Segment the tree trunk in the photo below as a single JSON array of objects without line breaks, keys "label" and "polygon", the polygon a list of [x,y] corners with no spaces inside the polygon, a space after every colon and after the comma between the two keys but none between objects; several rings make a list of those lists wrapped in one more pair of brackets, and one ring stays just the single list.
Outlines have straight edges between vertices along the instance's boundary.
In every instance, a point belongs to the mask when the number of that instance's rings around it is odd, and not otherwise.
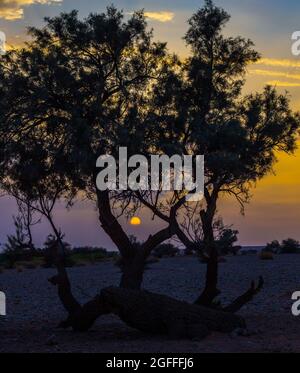
[{"label": "tree trunk", "polygon": [[129,326],[146,333],[166,335],[172,338],[204,338],[213,331],[225,333],[229,333],[238,328],[246,328],[246,323],[242,318],[234,314],[187,303],[166,296],[143,291],[120,288],[106,288],[101,291],[101,293],[92,300],[70,315],[67,320],[61,323],[59,327],[66,328],[72,327],[74,331],[81,332],[88,331],[97,318],[105,314],[113,313],[116,315]]},{"label": "tree trunk", "polygon": [[204,247],[209,257],[207,265],[206,280],[205,287],[202,293],[195,303],[204,306],[208,307],[212,307],[214,299],[220,294],[220,292],[217,287],[218,283],[218,253],[217,248],[215,242],[213,228],[213,215],[208,215],[208,213],[202,210],[201,215],[204,237]]},{"label": "tree trunk", "polygon": [[68,274],[64,264],[64,260],[65,252],[64,244],[61,238],[61,235],[59,231],[56,227],[50,214],[46,215],[46,216],[52,228],[57,240],[57,244],[53,249],[53,253],[52,253],[57,271],[57,276],[55,276],[49,280],[52,284],[58,286],[58,294],[61,301],[63,305],[69,314],[73,314],[77,312],[81,309],[80,303],[74,298],[71,288],[71,284],[69,280]]},{"label": "tree trunk", "polygon": [[238,328],[246,328],[245,321],[239,316],[221,311],[214,310],[200,306],[183,302],[166,296],[143,291],[137,291],[129,289],[113,288],[102,289],[100,297],[106,309],[110,309],[118,316],[129,326],[146,333],[167,335],[171,337],[182,338],[203,338],[213,331],[229,333]]},{"label": "tree trunk", "polygon": [[142,285],[145,262],[150,255],[153,249],[160,244],[173,236],[174,233],[170,226],[161,230],[154,235],[148,238],[141,248],[136,249],[123,229],[118,220],[114,215],[111,207],[109,191],[99,191],[97,188],[97,202],[99,214],[99,220],[102,227],[117,247],[120,253],[122,260],[122,276],[120,286],[125,288],[140,289]]},{"label": "tree trunk", "polygon": [[144,272],[145,262],[143,255],[139,253],[138,253],[131,259],[124,259],[123,261],[122,270],[122,274],[120,283],[120,287],[125,288],[132,289],[136,290],[141,289],[142,285]]}]

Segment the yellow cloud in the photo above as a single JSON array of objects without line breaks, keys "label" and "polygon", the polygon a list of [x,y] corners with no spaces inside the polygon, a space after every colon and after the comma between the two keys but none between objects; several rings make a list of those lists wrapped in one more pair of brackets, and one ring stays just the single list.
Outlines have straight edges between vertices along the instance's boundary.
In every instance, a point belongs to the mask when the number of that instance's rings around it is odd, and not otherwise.
[{"label": "yellow cloud", "polygon": [[300,74],[292,74],[284,72],[279,71],[263,70],[257,69],[256,69],[248,71],[250,72],[250,74],[265,76],[282,77],[295,80],[300,80]]},{"label": "yellow cloud", "polygon": [[24,14],[24,7],[35,4],[48,4],[59,3],[63,1],[64,0],[0,0],[0,18],[3,18],[7,20],[11,20],[11,21],[23,18]]},{"label": "yellow cloud", "polygon": [[255,63],[261,65],[283,67],[292,68],[300,68],[300,61],[284,59],[278,59],[266,58],[262,58],[257,62]]},{"label": "yellow cloud", "polygon": [[267,82],[268,85],[280,87],[300,87],[300,82],[298,83],[288,82],[273,80],[275,81],[271,81]]},{"label": "yellow cloud", "polygon": [[150,19],[161,22],[169,22],[173,20],[175,15],[173,12],[164,11],[161,11],[157,12],[145,12],[145,16]]}]

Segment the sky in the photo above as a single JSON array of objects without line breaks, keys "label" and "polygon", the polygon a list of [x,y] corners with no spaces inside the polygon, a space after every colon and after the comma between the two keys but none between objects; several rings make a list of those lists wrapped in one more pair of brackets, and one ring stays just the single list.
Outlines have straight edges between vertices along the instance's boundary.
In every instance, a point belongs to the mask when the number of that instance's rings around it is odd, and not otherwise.
[{"label": "sky", "polygon": [[[292,43],[291,36],[294,31],[300,30],[300,0],[215,0],[215,4],[224,7],[232,17],[225,34],[234,36],[239,35],[252,39],[263,58],[258,64],[249,66],[244,93],[262,90],[265,84],[275,85],[280,92],[288,91],[293,109],[300,111],[300,57],[293,56],[291,50]],[[189,54],[182,39],[187,29],[187,19],[199,8],[203,5],[203,1],[189,0],[182,1],[176,0],[146,0],[142,1],[134,0],[117,1],[91,0],[0,0],[0,30],[5,32],[9,48],[18,45],[26,38],[26,27],[31,26],[42,26],[44,17],[57,15],[61,12],[77,9],[81,17],[85,17],[91,12],[101,12],[112,3],[126,14],[138,9],[144,9],[148,18],[149,27],[154,29],[155,38],[162,41],[167,41],[169,50],[178,54],[183,58]],[[266,177],[252,191],[253,197],[251,203],[246,208],[245,217],[241,216],[238,204],[233,199],[221,199],[218,214],[222,215],[226,224],[231,224],[240,231],[239,242],[243,245],[263,245],[268,241],[284,239],[290,237],[300,240],[300,149],[294,156],[278,155],[278,163],[275,168],[275,173]],[[58,224],[66,234],[66,239],[74,245],[100,245],[112,249],[113,245],[101,230],[93,204],[85,202],[76,204],[72,210],[67,212],[63,205],[58,206],[55,217]],[[13,232],[12,216],[16,211],[13,201],[3,197],[0,201],[0,243],[4,243],[7,234]],[[130,226],[128,222],[123,222],[129,232],[142,239],[162,225],[159,220],[153,222],[150,215],[145,213],[142,218],[142,226]],[[33,230],[39,246],[51,230],[45,222]]]}]

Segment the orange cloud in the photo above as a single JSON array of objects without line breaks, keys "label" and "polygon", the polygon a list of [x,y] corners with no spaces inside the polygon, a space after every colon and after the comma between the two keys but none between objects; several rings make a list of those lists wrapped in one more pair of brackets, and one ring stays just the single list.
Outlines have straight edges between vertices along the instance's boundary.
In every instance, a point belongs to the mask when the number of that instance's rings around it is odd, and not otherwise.
[{"label": "orange cloud", "polygon": [[145,12],[145,16],[150,19],[153,20],[161,22],[169,22],[173,20],[175,15],[173,12],[165,11],[160,11],[158,12]]},{"label": "orange cloud", "polygon": [[285,59],[278,59],[266,58],[262,58],[255,64],[261,65],[281,67],[294,68],[300,68],[300,61]]},{"label": "orange cloud", "polygon": [[300,87],[300,82],[298,83],[292,82],[288,82],[276,80],[271,81],[267,82],[268,85],[280,87]]},{"label": "orange cloud", "polygon": [[7,20],[11,20],[11,21],[23,18],[24,14],[24,7],[29,6],[35,4],[47,4],[60,3],[64,0],[1,0],[0,3],[0,18],[3,18]]},{"label": "orange cloud", "polygon": [[296,80],[300,80],[300,74],[292,74],[280,71],[262,70],[259,69],[249,70],[250,74],[265,76],[282,77],[291,79]]},{"label": "orange cloud", "polygon": [[[168,11],[145,11],[144,13],[145,17],[151,20],[157,21],[162,23],[169,22],[173,20],[175,16],[175,13]],[[131,15],[133,14],[133,12],[129,12],[126,14]]]}]

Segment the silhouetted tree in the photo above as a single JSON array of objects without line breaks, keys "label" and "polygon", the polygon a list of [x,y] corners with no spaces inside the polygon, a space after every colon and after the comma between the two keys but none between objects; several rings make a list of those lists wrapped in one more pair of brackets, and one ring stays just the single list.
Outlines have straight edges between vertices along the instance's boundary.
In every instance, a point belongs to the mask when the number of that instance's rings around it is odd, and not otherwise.
[{"label": "silhouetted tree", "polygon": [[9,268],[13,268],[14,264],[19,260],[25,260],[29,259],[33,256],[36,251],[33,241],[32,232],[32,227],[40,222],[40,219],[35,217],[35,211],[31,207],[28,201],[23,201],[17,200],[18,211],[18,215],[13,217],[14,224],[15,228],[15,233],[12,235],[8,235],[7,239],[7,243],[5,244],[4,251],[6,259],[7,259]]},{"label": "silhouetted tree", "polygon": [[[180,227],[179,217],[186,205],[186,191],[166,195],[160,191],[156,193],[124,192],[119,194],[96,190],[97,169],[95,160],[102,154],[116,155],[120,146],[129,146],[129,155],[139,153],[149,155],[153,152],[160,154],[202,154],[206,155],[204,200],[199,215],[203,232],[204,249],[209,255],[206,286],[197,302],[210,307],[218,293],[218,252],[213,228],[219,197],[223,194],[234,195],[242,207],[248,199],[250,186],[271,171],[276,159],[276,150],[292,153],[295,148],[296,133],[299,127],[299,116],[290,111],[288,99],[268,86],[263,93],[240,98],[247,66],[259,58],[253,47],[253,43],[240,37],[233,38],[225,37],[221,31],[230,18],[225,11],[207,2],[192,18],[185,39],[193,54],[183,63],[167,54],[165,44],[153,42],[152,33],[147,31],[143,13],[138,11],[124,23],[123,14],[111,7],[103,14],[93,14],[82,22],[74,11],[48,20],[44,29],[30,29],[32,40],[25,48],[9,53],[0,60],[1,153],[8,190],[26,191],[26,196],[33,194],[32,199],[46,214],[58,239],[59,233],[52,219],[53,203],[62,197],[71,202],[80,190],[96,201],[101,225],[120,251],[123,261],[121,287],[139,288],[142,282],[145,260],[154,248],[175,234],[189,247],[190,241]],[[72,295],[71,287],[60,255],[55,257],[58,274],[50,281],[58,287],[59,295],[70,316],[63,326],[86,331],[104,309],[98,297],[82,307]],[[144,206],[165,222],[164,228],[149,238],[137,248],[121,226],[115,208],[119,204],[120,211],[130,214],[132,210]],[[238,298],[228,310],[238,310],[244,299],[249,300],[262,286],[262,281],[257,288],[253,285],[243,298]]]},{"label": "silhouetted tree", "polygon": [[16,262],[25,259],[24,256],[25,252],[29,249],[28,244],[26,238],[26,234],[24,230],[24,226],[21,218],[22,217],[18,216],[13,218],[14,222],[15,230],[15,234],[11,235],[8,235],[7,239],[7,243],[5,244],[4,249],[5,259],[7,260],[8,268],[13,268]]},{"label": "silhouetted tree", "polygon": [[294,254],[300,252],[300,244],[297,240],[290,238],[282,241],[281,248],[280,252],[283,254]]},{"label": "silhouetted tree", "polygon": [[[274,88],[267,86],[262,93],[255,93],[242,97],[241,93],[245,80],[247,66],[259,60],[259,54],[254,50],[252,41],[239,37],[230,37],[224,36],[223,30],[230,17],[224,10],[215,6],[212,1],[207,0],[204,6],[188,20],[190,26],[185,37],[186,42],[191,50],[191,55],[182,66],[183,72],[175,75],[157,90],[157,105],[163,113],[159,122],[159,145],[162,152],[169,154],[171,146],[182,154],[205,154],[205,186],[203,203],[195,207],[200,213],[196,218],[200,222],[203,235],[203,249],[209,256],[205,288],[196,303],[208,306],[212,305],[216,296],[220,293],[218,286],[218,251],[214,231],[214,224],[219,198],[224,195],[233,196],[238,202],[243,213],[245,204],[250,200],[250,188],[263,177],[271,172],[276,161],[277,152],[293,153],[296,147],[296,141],[299,131],[300,118],[298,113],[293,113],[290,108],[288,95],[278,94]],[[193,248],[194,244],[177,222],[174,227],[179,238],[188,247]],[[171,222],[160,207],[156,205],[151,209],[155,214],[166,222]],[[178,196],[177,204],[186,205],[185,196]]]},{"label": "silhouetted tree", "polygon": [[270,243],[268,243],[264,249],[265,252],[278,253],[276,254],[280,253],[281,249],[281,243],[280,245],[279,241],[275,240]]},{"label": "silhouetted tree", "polygon": [[[8,53],[0,61],[1,125],[1,154],[5,167],[5,188],[12,196],[21,192],[32,201],[32,205],[47,218],[62,249],[63,245],[52,215],[55,204],[59,199],[66,199],[69,204],[80,190],[97,203],[101,226],[119,249],[124,263],[121,285],[125,287],[140,288],[145,262],[151,250],[174,234],[169,226],[149,237],[140,248],[136,248],[120,224],[113,207],[113,192],[96,190],[96,179],[98,172],[95,161],[102,153],[116,155],[119,147],[128,145],[130,153],[136,153],[141,149],[150,148],[151,129],[146,130],[141,111],[147,103],[149,92],[167,73],[170,65],[177,63],[175,58],[167,55],[165,44],[153,42],[152,33],[147,31],[145,19],[142,12],[136,12],[125,23],[123,14],[110,6],[105,13],[91,15],[83,21],[79,20],[76,11],[46,20],[46,26],[41,29],[30,28],[32,40],[26,47]],[[57,255],[56,262],[58,275],[50,281],[58,287],[60,297],[70,316],[79,315],[82,306],[74,299],[61,256]]]},{"label": "silhouetted tree", "polygon": [[204,236],[204,241],[209,257],[206,285],[204,290],[197,302],[204,305],[210,305],[218,294],[218,253],[213,230],[213,224],[219,198],[224,194],[234,196],[243,209],[245,204],[249,199],[249,190],[252,185],[271,171],[276,159],[276,152],[281,151],[290,154],[295,150],[300,121],[299,116],[291,111],[287,96],[279,95],[272,87],[266,87],[263,93],[257,93],[241,98],[241,93],[248,64],[257,61],[259,54],[253,50],[253,43],[240,37],[224,37],[223,28],[231,17],[223,10],[214,6],[211,1],[206,1],[206,5],[189,20],[190,28],[186,35],[185,40],[192,50],[192,55],[185,65],[188,76],[187,89],[189,108],[186,124],[189,129],[189,146],[193,148],[196,154],[205,154],[205,205],[200,214]]}]

